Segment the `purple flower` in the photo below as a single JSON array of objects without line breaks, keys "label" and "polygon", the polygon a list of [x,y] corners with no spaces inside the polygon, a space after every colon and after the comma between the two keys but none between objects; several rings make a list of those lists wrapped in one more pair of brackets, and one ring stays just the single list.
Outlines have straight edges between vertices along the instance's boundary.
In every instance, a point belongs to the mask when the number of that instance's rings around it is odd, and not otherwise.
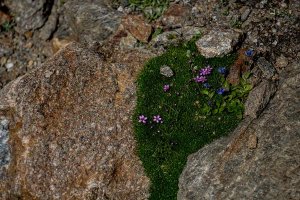
[{"label": "purple flower", "polygon": [[206,77],[204,76],[196,76],[198,77],[194,78],[195,82],[199,83],[203,83],[207,81]]},{"label": "purple flower", "polygon": [[203,86],[205,88],[210,88],[210,84],[208,83],[204,83]]},{"label": "purple flower", "polygon": [[164,85],[163,89],[165,93],[166,92],[170,90],[170,85],[166,84],[168,85]]},{"label": "purple flower", "polygon": [[209,66],[207,66],[207,67],[200,70],[200,74],[201,76],[205,76],[211,74],[212,68]]},{"label": "purple flower", "polygon": [[143,116],[145,115],[140,115],[139,117],[139,121],[138,122],[145,124],[147,123],[147,117]]},{"label": "purple flower", "polygon": [[224,88],[221,88],[217,89],[216,93],[217,91],[217,94],[221,95],[224,94],[225,90]]},{"label": "purple flower", "polygon": [[161,119],[160,115],[157,115],[153,117],[153,121],[157,123],[163,123],[162,118]]},{"label": "purple flower", "polygon": [[245,53],[246,56],[251,57],[253,56],[254,52],[252,49],[248,49],[250,50],[246,50]]},{"label": "purple flower", "polygon": [[225,67],[219,67],[218,70],[219,73],[224,75],[224,73],[225,75],[227,71]]}]

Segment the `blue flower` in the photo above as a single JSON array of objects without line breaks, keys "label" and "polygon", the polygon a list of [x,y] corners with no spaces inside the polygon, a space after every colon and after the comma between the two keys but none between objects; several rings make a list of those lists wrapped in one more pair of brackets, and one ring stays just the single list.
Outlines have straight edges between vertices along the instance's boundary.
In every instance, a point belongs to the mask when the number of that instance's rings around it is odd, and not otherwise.
[{"label": "blue flower", "polygon": [[218,70],[219,73],[224,75],[225,73],[226,75],[227,69],[224,67],[219,67]]},{"label": "blue flower", "polygon": [[224,88],[221,88],[217,89],[216,93],[217,91],[217,94],[222,95],[224,94],[225,90]]},{"label": "blue flower", "polygon": [[245,51],[245,55],[249,57],[252,57],[254,53],[254,50],[250,49],[249,49]]},{"label": "blue flower", "polygon": [[208,83],[204,83],[203,86],[205,88],[210,88],[210,84]]}]

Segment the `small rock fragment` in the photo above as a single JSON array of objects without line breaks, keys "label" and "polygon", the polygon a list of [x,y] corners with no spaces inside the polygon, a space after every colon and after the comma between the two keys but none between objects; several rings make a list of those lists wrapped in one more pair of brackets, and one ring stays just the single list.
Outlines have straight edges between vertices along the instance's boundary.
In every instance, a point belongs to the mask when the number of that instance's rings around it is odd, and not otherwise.
[{"label": "small rock fragment", "polygon": [[218,57],[223,56],[229,53],[233,50],[240,40],[242,35],[241,32],[235,31],[237,30],[213,30],[211,31],[206,35],[199,39],[196,43],[198,49],[201,54],[207,58]]},{"label": "small rock fragment", "polygon": [[251,134],[249,137],[248,142],[247,144],[249,149],[256,149],[257,147],[258,139],[256,135],[255,134]]},{"label": "small rock fragment", "polygon": [[252,11],[248,8],[247,7],[241,15],[241,20],[242,22],[246,21],[248,17],[251,12]]},{"label": "small rock fragment", "polygon": [[276,60],[275,67],[277,71],[280,71],[285,68],[288,64],[288,59],[284,56],[283,55],[279,56]]},{"label": "small rock fragment", "polygon": [[127,15],[123,20],[123,24],[125,29],[129,31],[135,38],[143,42],[147,43],[152,31],[152,28],[150,24],[146,23],[144,18],[140,15]]},{"label": "small rock fragment", "polygon": [[137,43],[138,42],[136,38],[132,36],[134,35],[131,34],[129,33],[128,32],[126,37],[122,37],[120,41],[120,47],[123,48],[134,48],[134,47]]},{"label": "small rock fragment", "polygon": [[162,21],[161,19],[162,24],[168,27],[173,28],[182,27],[187,18],[189,10],[184,6],[179,4],[173,4],[167,9],[162,17]]},{"label": "small rock fragment", "polygon": [[164,32],[153,39],[152,39],[150,43],[151,45],[152,46],[156,48],[161,46],[165,47],[171,44],[177,43],[181,37],[181,30],[176,29],[178,30]]},{"label": "small rock fragment", "polygon": [[10,62],[5,65],[5,66],[7,70],[7,71],[11,71],[14,66],[14,64]]},{"label": "small rock fragment", "polygon": [[174,73],[170,67],[166,65],[163,65],[160,69],[160,74],[167,77],[171,77],[175,74]]},{"label": "small rock fragment", "polygon": [[270,79],[275,75],[276,71],[275,69],[270,62],[267,61],[264,57],[260,57],[257,61],[257,64],[258,66],[261,70],[263,74],[263,78],[264,77],[268,79]]}]

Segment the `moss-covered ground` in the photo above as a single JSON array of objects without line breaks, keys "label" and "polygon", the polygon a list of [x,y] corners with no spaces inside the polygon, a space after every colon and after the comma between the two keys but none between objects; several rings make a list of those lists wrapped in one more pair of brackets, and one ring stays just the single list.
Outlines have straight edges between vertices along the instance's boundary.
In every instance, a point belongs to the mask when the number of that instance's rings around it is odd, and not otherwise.
[{"label": "moss-covered ground", "polygon": [[[193,81],[200,69],[209,65],[213,67],[212,72],[209,77],[208,82],[213,90],[221,87],[224,80],[216,68],[222,66],[227,68],[232,65],[235,59],[235,55],[230,55],[220,58],[206,59],[198,53],[195,45],[192,41],[176,47],[170,47],[168,51],[160,56],[152,59],[146,64],[138,79],[138,93],[137,106],[133,117],[136,136],[138,144],[138,153],[143,163],[146,172],[151,181],[150,200],[169,200],[176,199],[178,188],[178,179],[186,163],[188,155],[195,152],[205,145],[211,142],[215,139],[226,135],[236,127],[240,120],[235,113],[223,112],[210,115],[206,115],[201,112],[201,108],[205,103],[207,106],[207,97],[200,91],[204,90],[203,84]],[[168,78],[160,74],[160,67],[167,64],[174,72],[174,76]],[[159,115],[162,119],[163,123],[157,123],[153,121],[153,116]],[[143,115],[147,117],[146,123],[139,122],[139,116]],[[167,91],[163,91],[163,85],[170,85],[170,89]]]}]

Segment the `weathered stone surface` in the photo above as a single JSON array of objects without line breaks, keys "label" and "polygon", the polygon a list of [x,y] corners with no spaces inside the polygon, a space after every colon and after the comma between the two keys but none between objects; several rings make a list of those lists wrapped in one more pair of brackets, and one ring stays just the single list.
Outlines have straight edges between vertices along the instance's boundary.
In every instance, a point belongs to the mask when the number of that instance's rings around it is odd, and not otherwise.
[{"label": "weathered stone surface", "polygon": [[168,66],[166,65],[164,65],[160,67],[160,74],[166,77],[172,77],[174,74],[173,70]]},{"label": "weathered stone surface", "polygon": [[197,152],[189,156],[186,167],[180,177],[178,197],[179,200],[209,199],[213,200],[234,199],[262,199],[267,200],[300,199],[300,190],[299,186],[300,176],[299,171],[300,151],[299,147],[300,139],[300,117],[299,113],[300,107],[300,88],[298,87],[300,83],[300,69],[299,64],[293,62],[293,71],[283,78],[278,91],[268,107],[259,118],[252,121],[248,118],[228,137],[222,138],[206,146]]},{"label": "weathered stone surface", "polygon": [[267,80],[264,80],[259,84],[251,91],[250,92],[246,102],[245,103],[245,107],[244,116],[249,116],[253,118],[256,118],[262,111],[268,103],[270,99],[274,94],[276,90],[276,86],[275,83],[272,82]]},{"label": "weathered stone surface", "polygon": [[151,25],[145,22],[146,20],[140,15],[128,15],[123,19],[122,23],[125,29],[131,33],[135,38],[143,42],[147,43],[152,31],[152,29]]},{"label": "weathered stone surface", "polygon": [[170,31],[164,32],[151,40],[150,45],[156,48],[157,47],[161,46],[163,47],[167,47],[168,45],[177,43],[181,38],[181,30],[177,31],[177,30],[175,31]]},{"label": "weathered stone surface", "polygon": [[104,3],[100,1],[96,1],[90,2],[79,0],[81,1],[74,0],[70,0],[65,4],[66,12],[66,20],[67,24],[72,28],[73,34],[77,37],[80,42],[92,42],[96,41],[99,42],[104,40],[108,38],[113,33],[116,31],[121,22],[121,13],[109,7]]},{"label": "weathered stone surface", "polygon": [[229,53],[233,50],[240,40],[242,35],[241,32],[234,30],[212,30],[206,35],[205,35],[199,39],[196,43],[198,49],[201,54],[207,58],[224,56],[225,55]]},{"label": "weathered stone surface", "polygon": [[170,28],[173,28],[182,27],[186,21],[188,17],[189,13],[189,9],[186,7],[180,4],[173,4],[167,9],[163,15],[161,20],[162,24]]},{"label": "weathered stone surface", "polygon": [[257,63],[258,67],[259,67],[263,74],[262,74],[264,78],[270,79],[275,75],[276,71],[275,69],[270,62],[267,61],[264,57],[260,57],[259,59],[258,57]]},{"label": "weathered stone surface", "polygon": [[41,37],[44,41],[45,40],[49,39],[55,30],[58,22],[58,15],[56,6],[55,4],[52,8],[51,15],[49,16],[47,21],[41,30],[40,35],[40,39]]},{"label": "weathered stone surface", "polygon": [[120,45],[121,48],[134,48],[138,41],[137,40],[134,36],[129,33],[128,32],[126,37],[122,37],[119,45]]},{"label": "weathered stone surface", "polygon": [[[6,147],[1,146],[0,199],[125,199],[146,199],[148,195],[149,180],[145,175],[140,161],[135,154],[135,142],[132,130],[131,117],[135,103],[135,79],[137,72],[150,55],[145,53],[133,51],[115,51],[110,47],[98,49],[98,53],[84,48],[76,44],[71,43],[40,67],[10,83],[0,91],[1,145],[3,140],[3,135],[9,134],[9,140],[5,143],[8,147],[11,159],[7,159]],[[3,125],[3,119],[9,121],[9,129]]]},{"label": "weathered stone surface", "polygon": [[4,3],[11,11],[16,17],[17,26],[17,30],[22,33],[27,32],[25,31],[37,29],[43,26],[45,23],[51,11],[52,5],[53,7],[53,0],[29,0],[25,1],[15,0],[4,0]]}]

